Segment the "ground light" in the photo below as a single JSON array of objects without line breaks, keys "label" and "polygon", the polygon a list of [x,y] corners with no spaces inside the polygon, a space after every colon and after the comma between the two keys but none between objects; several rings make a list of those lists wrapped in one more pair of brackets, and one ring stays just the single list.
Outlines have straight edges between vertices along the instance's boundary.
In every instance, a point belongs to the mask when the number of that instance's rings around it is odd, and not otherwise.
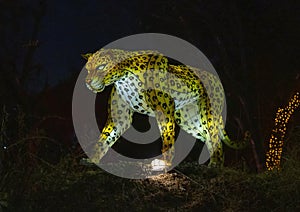
[{"label": "ground light", "polygon": [[151,162],[152,171],[162,171],[166,168],[166,164],[163,160],[155,159]]}]

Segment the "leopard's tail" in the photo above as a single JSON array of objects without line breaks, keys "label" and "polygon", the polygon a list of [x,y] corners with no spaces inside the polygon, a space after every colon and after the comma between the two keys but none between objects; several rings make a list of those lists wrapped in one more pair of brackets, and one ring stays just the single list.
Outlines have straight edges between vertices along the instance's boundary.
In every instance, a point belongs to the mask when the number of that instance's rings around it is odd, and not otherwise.
[{"label": "leopard's tail", "polygon": [[220,118],[219,131],[221,140],[228,146],[231,148],[236,149],[242,149],[244,148],[249,144],[251,139],[251,135],[249,131],[246,131],[243,139],[239,141],[231,140],[228,136],[224,128],[224,126],[222,116],[220,116]]}]

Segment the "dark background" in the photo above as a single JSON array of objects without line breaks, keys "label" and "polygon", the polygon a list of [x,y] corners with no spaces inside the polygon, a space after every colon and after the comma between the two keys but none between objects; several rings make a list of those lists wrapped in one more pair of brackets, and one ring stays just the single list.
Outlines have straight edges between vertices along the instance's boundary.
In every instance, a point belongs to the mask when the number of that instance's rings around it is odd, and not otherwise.
[{"label": "dark background", "polygon": [[[296,91],[300,91],[299,50],[300,38],[300,9],[298,1],[268,1],[264,0],[244,1],[234,0],[230,1],[186,0],[119,1],[73,0],[58,1],[0,0],[0,54],[1,58],[0,97],[1,106],[10,114],[9,129],[5,135],[7,139],[1,144],[4,149],[14,152],[14,144],[22,131],[15,121],[23,111],[26,116],[23,127],[28,135],[32,135],[41,128],[45,134],[54,139],[55,145],[51,143],[47,149],[42,149],[36,141],[27,145],[28,151],[42,155],[49,155],[52,161],[57,161],[58,154],[52,153],[59,151],[63,154],[70,151],[80,151],[74,135],[71,118],[71,109],[72,91],[77,77],[85,63],[80,54],[88,52],[93,52],[112,41],[132,34],[152,32],[170,34],[186,40],[200,49],[211,61],[218,73],[225,89],[228,112],[226,128],[233,139],[242,138],[244,130],[250,130],[256,145],[256,150],[262,162],[264,159],[265,145],[270,135],[274,117],[278,107],[286,104],[288,100]],[[99,111],[104,114],[109,90],[99,95]],[[299,121],[299,111],[290,123],[289,128],[293,128]],[[99,120],[101,129],[106,119],[103,114]],[[143,117],[136,117],[143,124]],[[250,156],[249,163],[254,163]]]}]

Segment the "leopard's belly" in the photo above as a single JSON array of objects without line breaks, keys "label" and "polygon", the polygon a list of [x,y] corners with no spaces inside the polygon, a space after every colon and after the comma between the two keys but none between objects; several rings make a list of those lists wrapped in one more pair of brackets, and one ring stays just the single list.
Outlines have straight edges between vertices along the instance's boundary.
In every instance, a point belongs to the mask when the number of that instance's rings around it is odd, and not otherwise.
[{"label": "leopard's belly", "polygon": [[[154,111],[152,110],[150,105],[146,102],[145,98],[146,98],[145,92],[148,88],[152,89],[156,86],[152,86],[150,82],[144,79],[142,82],[138,76],[133,74],[122,78],[115,83],[116,90],[119,97],[123,99],[127,103],[129,104],[131,109],[135,112],[148,115],[154,117],[155,115]],[[175,104],[175,110],[182,109],[185,105],[197,102],[197,95],[193,94],[185,84],[178,79],[174,79],[170,78],[168,82],[161,83],[161,88],[154,88],[165,93],[167,93],[172,96]],[[178,90],[178,84],[180,84],[180,90]],[[174,84],[176,87],[175,89]]]},{"label": "leopard's belly", "polygon": [[142,114],[146,114],[154,117],[154,112],[146,102],[145,99],[145,95],[143,94],[144,90],[142,82],[138,79],[138,77],[133,75],[129,80],[129,77],[124,77],[115,83],[116,91],[119,97],[123,99],[130,107],[133,111],[138,112]]}]

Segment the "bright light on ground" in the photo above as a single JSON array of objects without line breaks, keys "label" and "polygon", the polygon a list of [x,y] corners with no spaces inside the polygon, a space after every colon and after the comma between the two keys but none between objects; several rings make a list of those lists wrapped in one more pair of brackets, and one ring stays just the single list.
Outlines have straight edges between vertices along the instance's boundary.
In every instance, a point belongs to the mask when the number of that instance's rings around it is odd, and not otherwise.
[{"label": "bright light on ground", "polygon": [[152,170],[155,171],[163,171],[165,169],[166,165],[164,161],[163,160],[155,159],[151,162]]}]

